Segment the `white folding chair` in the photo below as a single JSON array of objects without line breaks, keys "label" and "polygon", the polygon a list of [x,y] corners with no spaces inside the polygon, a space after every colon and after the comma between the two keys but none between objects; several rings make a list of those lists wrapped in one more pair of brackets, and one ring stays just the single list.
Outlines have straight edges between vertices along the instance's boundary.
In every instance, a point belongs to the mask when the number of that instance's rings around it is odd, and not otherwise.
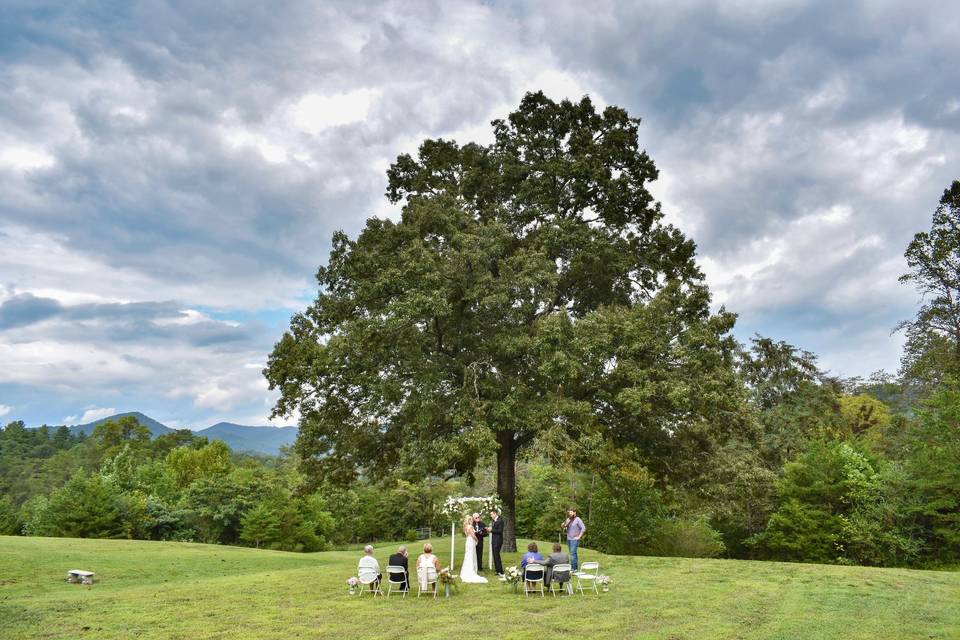
[{"label": "white folding chair", "polygon": [[429,566],[425,567],[418,567],[417,571],[418,579],[418,599],[422,593],[431,591],[430,585],[432,585],[433,596],[437,598],[438,576],[438,572],[434,566]]},{"label": "white folding chair", "polygon": [[[401,566],[386,566],[388,585],[388,590],[386,594],[387,598],[392,592],[394,586],[397,586],[397,590],[402,593],[403,598],[409,589],[408,578],[406,569]],[[406,589],[401,588],[405,585]]]},{"label": "white folding chair", "polygon": [[[556,594],[555,585],[560,585],[560,589],[566,588],[568,594],[572,595],[572,588],[570,585],[572,578],[572,565],[568,563],[562,563],[560,564],[553,565],[549,587],[551,593],[555,598]],[[567,579],[562,582],[564,583],[559,583],[554,579],[558,573],[565,574],[567,575]]]},{"label": "white folding chair", "polygon": [[[534,562],[526,564],[523,577],[524,581],[524,591],[525,595],[538,592],[537,588],[531,584],[539,583],[539,591],[542,597],[545,597],[544,582],[545,567],[541,564]],[[539,578],[528,578],[528,574],[535,574],[539,571]]]},{"label": "white folding chair", "polygon": [[599,562],[585,562],[581,565],[581,569],[573,574],[577,579],[577,588],[583,595],[584,591],[583,583],[585,582],[592,586],[592,589],[599,594],[599,590],[597,586],[597,578],[599,574]]},{"label": "white folding chair", "polygon": [[377,571],[371,567],[358,567],[358,579],[360,583],[360,590],[358,595],[362,595],[365,587],[371,591],[374,596],[383,594],[378,583],[379,575]]}]

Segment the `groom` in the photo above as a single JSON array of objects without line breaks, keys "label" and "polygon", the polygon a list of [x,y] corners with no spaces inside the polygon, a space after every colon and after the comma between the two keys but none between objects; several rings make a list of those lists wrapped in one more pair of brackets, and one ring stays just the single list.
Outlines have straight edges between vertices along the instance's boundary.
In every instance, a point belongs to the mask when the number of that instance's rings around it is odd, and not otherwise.
[{"label": "groom", "polygon": [[476,553],[477,567],[477,573],[481,572],[483,569],[482,559],[483,553],[483,540],[487,533],[486,525],[481,521],[479,513],[473,513],[473,527],[477,537]]},{"label": "groom", "polygon": [[490,527],[492,554],[495,570],[498,575],[502,576],[504,572],[500,553],[503,545],[503,537],[504,523],[500,516],[499,512],[495,510],[491,510],[490,514],[492,521]]}]

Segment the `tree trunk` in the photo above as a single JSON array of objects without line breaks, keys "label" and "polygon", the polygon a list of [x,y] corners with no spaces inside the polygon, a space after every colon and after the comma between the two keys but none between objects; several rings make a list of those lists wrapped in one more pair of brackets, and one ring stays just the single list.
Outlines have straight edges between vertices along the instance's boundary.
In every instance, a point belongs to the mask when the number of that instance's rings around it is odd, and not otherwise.
[{"label": "tree trunk", "polygon": [[516,501],[516,447],[513,430],[497,431],[496,439],[499,445],[497,453],[497,492],[502,502],[504,526],[503,539],[503,551],[512,552],[516,551],[515,505]]}]

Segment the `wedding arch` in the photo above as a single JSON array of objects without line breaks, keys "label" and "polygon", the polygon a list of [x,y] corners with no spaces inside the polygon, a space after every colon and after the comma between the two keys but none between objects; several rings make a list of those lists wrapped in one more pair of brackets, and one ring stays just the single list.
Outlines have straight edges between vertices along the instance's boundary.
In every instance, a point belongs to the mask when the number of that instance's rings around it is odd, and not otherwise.
[{"label": "wedding arch", "polygon": [[[456,498],[452,497],[447,498],[441,510],[443,514],[451,519],[451,543],[450,566],[453,572],[455,565],[455,542],[457,525],[461,522],[464,516],[475,512],[488,515],[493,510],[501,511],[502,504],[497,494],[488,496],[468,496]],[[488,536],[489,540],[488,555],[488,562],[489,568],[493,568],[492,549],[492,536]]]}]

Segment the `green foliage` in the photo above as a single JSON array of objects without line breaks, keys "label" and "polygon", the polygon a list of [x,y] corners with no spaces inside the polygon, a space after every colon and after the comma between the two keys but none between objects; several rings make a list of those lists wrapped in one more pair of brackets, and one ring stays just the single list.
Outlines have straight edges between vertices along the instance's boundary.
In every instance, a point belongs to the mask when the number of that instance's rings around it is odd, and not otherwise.
[{"label": "green foliage", "polygon": [[47,524],[55,535],[67,537],[84,537],[107,538],[124,537],[124,507],[120,493],[115,485],[100,475],[86,475],[78,473],[63,486],[51,495],[44,517],[48,519]]},{"label": "green foliage", "polygon": [[960,307],[957,302],[960,298],[960,180],[954,180],[944,193],[934,214],[930,231],[917,233],[905,251],[909,272],[901,276],[900,281],[913,284],[924,296],[924,302],[914,320],[901,323],[900,328],[904,329],[907,337],[902,362],[903,376],[931,389],[946,379],[960,375]]},{"label": "green foliage", "polygon": [[845,432],[843,419],[840,409],[840,389],[830,381],[816,382],[806,380],[777,404],[761,413],[760,418],[762,435],[759,446],[767,465],[771,468],[778,469],[788,460],[800,454],[811,440],[842,437]]},{"label": "green foliage", "polygon": [[600,475],[592,500],[591,512],[587,522],[586,543],[609,553],[624,554],[639,554],[649,549],[665,511],[661,494],[654,485],[654,480],[646,469],[635,463],[631,463],[628,457],[617,457],[612,453],[608,453],[609,464]]},{"label": "green foliage", "polygon": [[744,379],[750,390],[752,403],[760,410],[767,410],[776,406],[808,384],[817,380],[820,375],[816,363],[816,356],[812,353],[798,348],[785,342],[757,335],[750,339],[750,348],[741,350],[739,368]]},{"label": "green foliage", "polygon": [[771,516],[764,531],[753,538],[752,542],[766,557],[794,561],[835,562],[866,564],[901,564],[917,560],[920,547],[910,528],[903,523],[901,511],[897,510],[897,472],[855,445],[844,441],[813,441],[802,454],[785,466],[783,477],[776,483],[780,506]]},{"label": "green foliage", "polygon": [[710,558],[720,556],[726,549],[721,533],[714,529],[702,518],[672,518],[661,521],[655,529],[647,552],[657,556]]},{"label": "green foliage", "polygon": [[48,497],[43,495],[39,495],[33,497],[24,504],[21,509],[21,518],[23,522],[23,534],[29,536],[53,536],[57,535],[57,531],[49,514],[50,501]]},{"label": "green foliage", "polygon": [[273,508],[264,503],[260,503],[247,511],[241,519],[240,539],[259,548],[262,543],[270,544],[278,539],[280,531],[280,517]]},{"label": "green foliage", "polygon": [[707,517],[711,527],[720,533],[727,553],[735,557],[749,557],[752,551],[746,541],[763,530],[776,505],[776,495],[775,482],[779,474],[767,465],[759,448],[749,441],[738,440],[730,443],[709,459],[705,466],[702,482],[696,491],[684,496],[687,503],[680,513],[701,514]]},{"label": "green foliage", "polygon": [[564,518],[563,513],[570,504],[575,504],[574,496],[571,495],[569,478],[572,472],[557,466],[540,462],[535,462],[528,465],[518,481],[518,495],[516,511],[516,528],[518,535],[529,538],[549,540],[555,539]]},{"label": "green foliage", "polygon": [[20,513],[9,496],[0,495],[0,535],[16,535],[20,532],[22,525]]},{"label": "green foliage", "polygon": [[201,479],[212,479],[224,476],[229,472],[231,466],[230,459],[230,449],[222,441],[216,440],[199,448],[178,447],[171,450],[166,456],[166,465],[177,488],[182,489]]},{"label": "green foliage", "polygon": [[890,411],[886,404],[866,394],[861,394],[852,396],[845,396],[840,398],[840,411],[846,430],[856,436],[865,436],[869,438],[878,438],[889,425],[891,420]]},{"label": "green foliage", "polygon": [[62,484],[79,468],[86,466],[86,460],[72,450],[83,441],[80,437],[71,435],[65,427],[54,429],[43,427],[36,429],[27,429],[22,421],[13,421],[0,431],[0,495],[8,496],[17,508],[37,493],[48,493],[51,488]]},{"label": "green foliage", "polygon": [[406,532],[425,526],[441,532],[449,529],[450,521],[440,514],[439,507],[454,490],[453,483],[426,480],[419,483],[411,483],[397,478],[376,483],[359,482],[348,488],[332,485],[325,485],[316,490],[315,498],[332,520],[327,536],[332,541],[337,543],[405,539]]},{"label": "green foliage", "polygon": [[754,543],[764,551],[768,557],[780,560],[803,562],[834,562],[838,555],[838,547],[843,523],[840,517],[819,506],[807,504],[793,497],[783,502],[775,513],[769,519],[766,530],[754,538]]},{"label": "green foliage", "polygon": [[92,437],[101,451],[106,455],[112,455],[121,447],[127,444],[131,444],[143,446],[150,441],[151,433],[148,427],[141,425],[134,416],[124,416],[115,421],[110,421],[99,424],[95,427]]},{"label": "green foliage", "polygon": [[[702,408],[725,397],[714,373],[725,365],[729,347],[722,337],[732,327],[732,314],[709,315],[709,295],[694,261],[694,244],[669,225],[647,189],[657,170],[637,141],[638,121],[616,106],[598,112],[590,100],[553,102],[540,93],[530,93],[506,120],[493,122],[495,142],[488,146],[427,139],[416,158],[403,154],[389,170],[388,198],[404,206],[399,222],[371,218],[356,240],[336,232],[328,262],[318,270],[320,293],[310,308],[292,318],[290,328],[274,349],[265,372],[271,388],[281,392],[274,413],[302,415],[297,450],[308,481],[347,484],[365,469],[396,469],[408,480],[452,471],[469,478],[483,456],[497,455],[497,491],[504,502],[507,546],[513,546],[516,456],[546,430],[563,430],[570,442],[586,437],[655,436],[693,405],[692,433],[708,432]],[[689,370],[650,355],[632,337],[655,337],[649,352],[678,356],[685,365],[707,365],[707,371]],[[607,399],[617,402],[605,415],[599,405]],[[625,365],[606,369],[621,356]],[[658,441],[663,453],[676,449]]]},{"label": "green foliage", "polygon": [[905,435],[906,452],[903,464],[905,486],[912,499],[907,509],[924,531],[929,553],[937,560],[955,562],[960,558],[960,389],[951,381],[950,385],[939,388],[922,404],[915,421],[911,423]]}]

